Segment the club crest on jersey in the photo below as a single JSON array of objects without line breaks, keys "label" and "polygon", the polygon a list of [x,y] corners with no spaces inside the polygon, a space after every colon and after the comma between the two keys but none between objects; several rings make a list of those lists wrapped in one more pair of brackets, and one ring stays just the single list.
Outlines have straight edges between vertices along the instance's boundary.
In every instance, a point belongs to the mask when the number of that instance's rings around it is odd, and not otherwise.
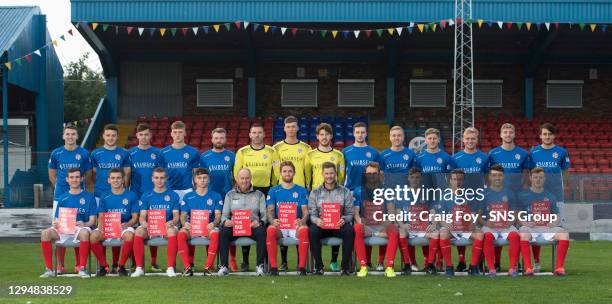
[{"label": "club crest on jersey", "polygon": [[263,154],[262,157],[263,159],[267,159],[268,158],[268,154]]},{"label": "club crest on jersey", "polygon": [[151,152],[150,158],[154,160],[156,159],[156,154],[152,153]]},{"label": "club crest on jersey", "polygon": [[475,160],[477,164],[481,164],[482,163],[482,159],[479,157],[478,156]]},{"label": "club crest on jersey", "polygon": [[209,198],[207,201],[207,205],[211,206],[213,203],[212,199]]},{"label": "club crest on jersey", "polygon": [[330,157],[330,161],[332,161],[332,162],[336,160],[336,158],[334,157]]},{"label": "club crest on jersey", "polygon": [[505,194],[502,198],[503,203],[504,202],[508,201],[508,198]]},{"label": "club crest on jersey", "polygon": [[188,159],[189,158],[189,154],[188,153],[184,153],[183,156],[184,159]]},{"label": "club crest on jersey", "polygon": [[436,161],[438,164],[442,164],[443,162],[443,160],[441,158],[437,158]]},{"label": "club crest on jersey", "polygon": [[128,201],[129,202],[127,198],[124,198],[122,201],[123,205],[128,205]]},{"label": "club crest on jersey", "polygon": [[547,197],[545,197],[544,196],[543,201],[548,202],[551,200]]},{"label": "club crest on jersey", "polygon": [[403,159],[407,161],[408,159],[409,161],[409,155],[408,154],[404,154],[403,157]]},{"label": "club crest on jersey", "polygon": [[516,160],[520,160],[521,158],[520,154],[516,153],[518,154],[515,154],[515,158]]},{"label": "club crest on jersey", "polygon": [[115,157],[116,160],[121,160],[121,156],[118,154],[116,154]]},{"label": "club crest on jersey", "polygon": [[85,198],[81,198],[80,197],[79,202],[81,205],[85,205],[86,201],[85,202]]},{"label": "club crest on jersey", "polygon": [[80,154],[76,154],[75,157],[76,160],[81,160],[81,155]]},{"label": "club crest on jersey", "polygon": [[370,152],[366,152],[366,156],[367,158],[371,158],[371,156],[372,156]]},{"label": "club crest on jersey", "polygon": [[292,194],[293,198],[296,198],[297,200],[298,196],[299,196],[297,192],[293,192]]},{"label": "club crest on jersey", "polygon": [[227,163],[228,162],[230,161],[230,157],[229,156],[225,156],[224,159]]},{"label": "club crest on jersey", "polygon": [[299,148],[298,147],[297,152],[299,154],[303,152],[303,149]]},{"label": "club crest on jersey", "polygon": [[553,158],[557,159],[558,157],[559,156],[557,152],[554,152],[552,155]]},{"label": "club crest on jersey", "polygon": [[165,195],[164,198],[165,201],[170,201],[170,196],[169,195]]}]

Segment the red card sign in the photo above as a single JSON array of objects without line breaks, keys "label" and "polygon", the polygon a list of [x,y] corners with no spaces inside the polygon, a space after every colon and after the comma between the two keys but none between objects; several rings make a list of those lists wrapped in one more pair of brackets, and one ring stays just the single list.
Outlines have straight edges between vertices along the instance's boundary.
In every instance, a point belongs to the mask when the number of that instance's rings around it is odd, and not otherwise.
[{"label": "red card sign", "polygon": [[278,203],[278,218],[280,222],[280,229],[285,229],[287,230],[296,229],[296,224],[295,224],[297,216],[297,205],[290,203]]},{"label": "red card sign", "polygon": [[148,233],[150,237],[157,236],[166,236],[167,231],[166,230],[166,211],[159,209],[157,210],[148,210],[147,213]]},{"label": "red card sign", "polygon": [[459,205],[455,205],[452,210],[453,212],[453,231],[467,232],[470,231],[471,222],[467,220],[464,220],[466,214],[470,213],[470,209],[467,203],[465,204]]},{"label": "red card sign", "polygon": [[58,214],[58,226],[59,224],[58,233],[61,234],[75,234],[76,230],[76,222],[77,208],[68,208],[60,207]]},{"label": "red card sign", "polygon": [[534,222],[536,226],[545,226],[549,223],[546,219],[550,218],[548,216],[550,213],[550,201],[537,201],[532,203],[532,214],[534,215],[538,214],[544,216],[538,217],[542,220]]},{"label": "red card sign", "polygon": [[102,215],[102,223],[103,237],[106,239],[117,238],[121,238],[121,212],[103,212]]},{"label": "red card sign", "polygon": [[410,216],[412,217],[410,223],[410,230],[413,232],[425,232],[430,222],[421,220],[422,218],[427,219],[428,217],[428,206],[424,204],[418,204],[410,206]]},{"label": "red card sign", "polygon": [[340,228],[338,224],[340,220],[340,213],[341,205],[338,203],[322,203],[322,214],[321,212],[322,228],[325,229],[338,229]]},{"label": "red card sign", "polygon": [[508,222],[503,218],[507,218],[509,210],[508,203],[506,202],[500,202],[498,203],[493,203],[489,205],[489,213],[491,214],[495,214],[497,220],[495,221],[490,221],[490,224],[491,222],[493,228],[499,229],[503,229],[508,227]]},{"label": "red card sign", "polygon": [[252,232],[251,231],[251,210],[233,210],[232,212],[233,232],[233,236],[239,237],[242,236],[251,236]]},{"label": "red card sign", "polygon": [[364,216],[363,220],[364,224],[370,226],[383,224],[379,221],[375,220],[375,212],[379,212],[378,218],[382,218],[382,214],[384,214],[384,205],[382,204],[379,205],[375,204],[370,200],[364,200],[363,203],[364,212]]},{"label": "red card sign", "polygon": [[210,210],[191,210],[190,215],[190,220],[191,230],[190,232],[192,237],[208,237],[209,232],[208,231],[209,220]]}]

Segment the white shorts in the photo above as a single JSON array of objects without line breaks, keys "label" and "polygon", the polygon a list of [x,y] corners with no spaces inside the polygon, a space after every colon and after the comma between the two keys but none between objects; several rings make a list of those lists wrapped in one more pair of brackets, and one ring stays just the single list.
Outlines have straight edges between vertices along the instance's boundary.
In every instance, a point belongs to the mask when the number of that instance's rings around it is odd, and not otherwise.
[{"label": "white shorts", "polygon": [[186,189],[184,190],[173,190],[179,197],[179,201],[182,201],[185,194],[192,192],[193,192],[193,189]]},{"label": "white shorts", "polygon": [[296,238],[296,229],[281,229],[280,231],[283,238]]},{"label": "white shorts", "polygon": [[483,233],[492,233],[495,239],[507,239],[508,235],[512,232],[517,232],[517,228],[511,225],[507,228],[502,229],[498,229],[485,226],[484,225],[481,229]]},{"label": "white shorts", "polygon": [[537,238],[541,238],[547,241],[550,241],[554,239],[555,234],[565,231],[562,227],[556,226],[558,227],[546,227],[542,226],[530,227],[523,226],[519,231],[524,232],[531,233],[532,239],[533,240]]},{"label": "white shorts", "polygon": [[462,238],[466,239],[470,239],[472,232],[453,231],[452,232],[451,230],[451,235],[452,235],[454,239],[462,239]]},{"label": "white shorts", "polygon": [[382,225],[372,225],[374,226],[363,225],[364,229],[364,234],[368,235],[369,236],[374,236],[378,233],[382,232],[386,232],[386,227]]},{"label": "white shorts", "polygon": [[80,233],[81,229],[85,229],[89,232],[91,233],[92,231],[93,230],[89,227],[77,227],[75,232],[74,235],[70,234],[59,234],[60,233],[53,227],[50,228],[54,230],[58,233],[60,237],[60,239],[55,243],[64,243],[69,240],[73,241],[73,242],[77,243],[80,241],[78,237],[79,233]]},{"label": "white shorts", "polygon": [[426,231],[414,231],[410,230],[410,228],[409,224],[401,223],[398,228],[399,233],[401,237],[409,236],[407,237],[410,238],[417,238],[426,237],[427,233]]},{"label": "white shorts", "polygon": [[[135,232],[135,228],[133,227],[128,227],[124,229],[122,229],[121,233],[121,237],[123,237],[124,233],[129,232],[133,233]],[[103,232],[99,229],[97,228],[93,231],[100,231],[101,234]]]}]

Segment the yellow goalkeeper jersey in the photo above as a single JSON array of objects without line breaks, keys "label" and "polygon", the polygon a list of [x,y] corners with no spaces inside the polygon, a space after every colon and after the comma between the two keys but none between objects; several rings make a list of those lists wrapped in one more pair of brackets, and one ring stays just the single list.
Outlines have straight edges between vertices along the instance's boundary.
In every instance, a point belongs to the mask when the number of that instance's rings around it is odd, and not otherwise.
[{"label": "yellow goalkeeper jersey", "polygon": [[328,152],[324,152],[316,148],[307,153],[305,163],[306,184],[310,186],[310,189],[315,189],[324,183],[322,172],[322,164],[325,162],[333,162],[336,166],[338,183],[343,185],[345,176],[345,160],[343,155],[340,151],[333,149]]},{"label": "yellow goalkeeper jersey", "polygon": [[269,187],[272,185],[273,171],[273,165],[274,149],[267,145],[260,149],[255,149],[249,145],[244,147],[243,147],[237,151],[233,171],[234,178],[236,178],[238,171],[242,168],[247,168],[251,171],[253,187]]},{"label": "yellow goalkeeper jersey", "polygon": [[307,153],[311,150],[311,147],[307,144],[301,141],[294,144],[289,144],[284,141],[280,141],[273,146],[275,151],[273,168],[274,170],[274,176],[273,180],[275,184],[279,183],[281,179],[280,172],[280,163],[287,161],[291,161],[295,167],[295,174],[293,182],[303,187],[306,187],[305,167],[305,161]]}]

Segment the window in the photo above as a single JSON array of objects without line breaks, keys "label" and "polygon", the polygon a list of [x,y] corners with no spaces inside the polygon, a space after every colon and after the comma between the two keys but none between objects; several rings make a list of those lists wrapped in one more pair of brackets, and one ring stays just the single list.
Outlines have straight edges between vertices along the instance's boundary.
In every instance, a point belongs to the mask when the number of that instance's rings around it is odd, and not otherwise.
[{"label": "window", "polygon": [[410,107],[446,107],[446,79],[410,79]]},{"label": "window", "polygon": [[502,107],[502,92],[503,80],[474,80],[474,107]]},{"label": "window", "polygon": [[317,91],[318,79],[281,79],[281,105],[284,107],[317,107]]},{"label": "window", "polygon": [[547,108],[582,108],[582,91],[583,81],[577,80],[547,80]]},{"label": "window", "polygon": [[197,89],[197,107],[228,107],[233,105],[233,79],[196,79]]},{"label": "window", "polygon": [[375,83],[374,79],[338,79],[338,107],[374,107],[374,87]]}]

